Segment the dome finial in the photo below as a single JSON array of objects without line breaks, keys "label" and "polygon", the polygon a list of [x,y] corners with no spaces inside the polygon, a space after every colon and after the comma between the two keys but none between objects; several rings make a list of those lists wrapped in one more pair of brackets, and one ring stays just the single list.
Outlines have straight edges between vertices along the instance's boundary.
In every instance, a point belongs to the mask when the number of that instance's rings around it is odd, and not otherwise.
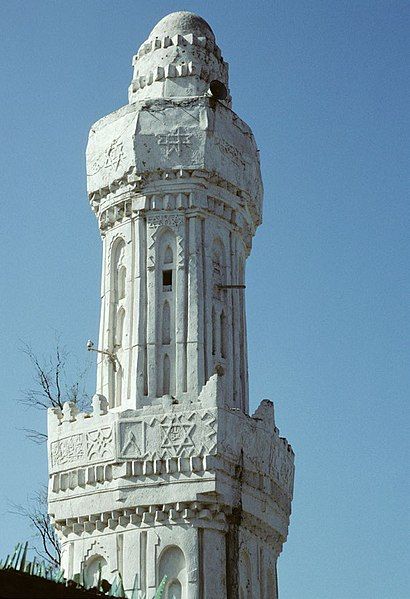
[{"label": "dome finial", "polygon": [[204,35],[215,41],[215,37],[211,28],[207,22],[200,16],[188,11],[179,11],[168,14],[159,21],[152,30],[148,39],[159,38],[166,36],[172,37],[177,34],[189,34]]},{"label": "dome finial", "polygon": [[148,98],[192,97],[206,95],[209,91],[210,83],[214,81],[220,82],[222,88],[226,89],[225,95],[218,98],[230,107],[230,99],[228,87],[228,66],[223,59],[219,48],[216,43],[214,34],[211,28],[203,18],[191,12],[179,11],[167,15],[156,24],[149,35],[147,41],[143,43],[133,61],[134,69],[133,79],[129,91],[129,103]]}]

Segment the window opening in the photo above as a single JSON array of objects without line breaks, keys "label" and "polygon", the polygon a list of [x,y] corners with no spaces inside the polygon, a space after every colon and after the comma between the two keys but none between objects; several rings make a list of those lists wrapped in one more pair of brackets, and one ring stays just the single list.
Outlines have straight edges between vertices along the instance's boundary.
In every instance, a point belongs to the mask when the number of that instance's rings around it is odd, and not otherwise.
[{"label": "window opening", "polygon": [[172,291],[172,287],[173,271],[171,270],[163,270],[162,273],[162,279],[163,291],[167,292],[168,291]]}]

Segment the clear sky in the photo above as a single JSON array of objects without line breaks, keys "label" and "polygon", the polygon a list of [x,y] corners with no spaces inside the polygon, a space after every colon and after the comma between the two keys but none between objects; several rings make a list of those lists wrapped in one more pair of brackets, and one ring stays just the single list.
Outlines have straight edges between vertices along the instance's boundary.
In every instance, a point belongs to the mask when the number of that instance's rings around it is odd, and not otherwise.
[{"label": "clear sky", "polygon": [[[409,2],[372,0],[170,1],[88,1],[2,0],[0,4],[0,151],[2,190],[1,251],[1,419],[0,555],[5,555],[17,541],[29,537],[26,524],[7,512],[9,502],[24,502],[47,478],[45,449],[27,442],[19,428],[41,425],[46,415],[29,412],[15,401],[31,383],[31,369],[19,350],[20,340],[29,341],[39,353],[47,354],[57,331],[79,367],[89,362],[84,340],[97,337],[101,248],[97,224],[87,202],[84,151],[90,124],[126,103],[132,57],[156,21],[173,10],[193,10],[210,22],[229,67],[234,110],[251,125],[260,149],[265,189],[264,222],[257,233],[247,271],[247,299],[250,381],[252,409],[264,397],[275,401],[277,425],[295,448],[297,470],[289,539],[279,560],[280,599],[404,599],[410,596],[406,547],[408,490],[405,486],[408,444],[404,426],[409,392],[409,200],[405,177],[410,157],[406,141],[409,84],[404,62],[409,49]],[[89,391],[93,392],[93,363],[89,377]]]}]

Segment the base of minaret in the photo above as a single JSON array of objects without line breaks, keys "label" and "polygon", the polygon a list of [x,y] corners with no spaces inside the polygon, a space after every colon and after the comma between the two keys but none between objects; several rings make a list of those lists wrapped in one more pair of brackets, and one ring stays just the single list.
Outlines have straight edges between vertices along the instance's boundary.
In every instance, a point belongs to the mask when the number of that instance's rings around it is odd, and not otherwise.
[{"label": "base of minaret", "polygon": [[124,587],[129,597],[135,586],[140,592],[140,597],[154,597],[156,589],[165,574],[168,578],[166,598],[173,599],[276,598],[276,562],[281,545],[280,537],[270,540],[259,530],[238,524],[217,504],[207,504],[205,498],[203,503],[197,502],[184,507],[180,504],[170,504],[166,506],[146,506],[147,512],[136,509],[136,517],[119,516],[120,522],[111,521],[106,532],[82,535],[78,538],[63,541],[63,569],[85,570],[85,581],[90,584],[98,579],[100,562],[102,566],[102,577],[109,580],[115,578],[116,572],[122,572]]},{"label": "base of minaret", "polygon": [[272,402],[264,400],[252,417],[223,406],[223,377],[215,374],[204,387],[198,402],[172,404],[166,396],[157,405],[123,412],[108,410],[104,396],[94,396],[92,414],[77,414],[74,404],[65,404],[63,411],[51,410],[49,417],[49,442],[50,470],[49,509],[62,542],[62,566],[68,579],[83,571],[88,584],[97,579],[100,566],[103,578],[111,581],[120,572],[128,595],[135,586],[142,597],[151,598],[165,574],[168,578],[165,599],[233,599],[249,597],[263,599],[277,597],[276,561],[287,535],[293,486],[294,454],[286,440],[280,437],[274,422]]}]

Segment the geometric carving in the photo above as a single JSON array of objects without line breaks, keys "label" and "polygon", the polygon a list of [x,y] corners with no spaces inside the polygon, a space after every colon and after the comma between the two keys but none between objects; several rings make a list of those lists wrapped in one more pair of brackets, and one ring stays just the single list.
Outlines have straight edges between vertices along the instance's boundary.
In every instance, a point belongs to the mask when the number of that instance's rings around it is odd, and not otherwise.
[{"label": "geometric carving", "polygon": [[87,432],[86,436],[87,440],[87,456],[89,460],[104,459],[114,457],[113,446],[113,440],[112,429],[109,427]]},{"label": "geometric carving", "polygon": [[183,224],[185,218],[176,214],[156,214],[148,216],[148,226],[153,227],[163,226],[167,226],[172,228],[176,228]]},{"label": "geometric carving", "polygon": [[135,419],[131,418],[120,420],[118,424],[118,456],[124,459],[140,459],[147,460],[180,457],[202,456],[215,453],[216,443],[216,421],[215,414],[210,410],[204,411],[195,411],[157,415],[153,417]]},{"label": "geometric carving", "polygon": [[88,168],[88,175],[92,176],[98,173],[102,169],[109,169],[113,168],[115,171],[119,166],[125,155],[123,149],[123,142],[119,141],[118,139],[114,139],[111,144],[109,148],[106,149],[102,156],[101,155],[97,158],[90,164]]},{"label": "geometric carving", "polygon": [[208,454],[212,454],[216,448],[217,442],[217,433],[215,428],[216,418],[212,412],[207,412],[202,415],[201,419],[205,426],[203,427],[202,434],[202,440],[203,444],[201,449],[200,454],[206,453]]},{"label": "geometric carving", "polygon": [[121,421],[119,425],[119,451],[121,456],[128,458],[140,458],[145,456],[146,452],[145,429],[145,422],[138,420],[139,421],[131,420]]},{"label": "geometric carving", "polygon": [[118,141],[118,139],[114,139],[106,153],[106,158],[104,166],[106,168],[115,167],[113,168],[117,169],[121,161],[124,156],[123,149],[123,143]]},{"label": "geometric carving", "polygon": [[158,145],[164,146],[166,156],[168,157],[174,152],[179,156],[181,155],[183,150],[184,146],[188,146],[191,144],[190,140],[192,135],[185,133],[184,134],[179,127],[175,132],[171,133],[157,135],[157,141]]},{"label": "geometric carving", "polygon": [[[195,445],[192,436],[195,427],[195,423],[189,422],[183,418],[183,415],[175,415],[169,420],[165,424],[161,424],[161,435],[162,441],[161,446],[170,457],[178,457],[182,454],[188,457],[195,453]],[[188,418],[190,419],[195,415],[194,413]]]},{"label": "geometric carving", "polygon": [[66,438],[56,441],[51,444],[51,460],[53,466],[62,465],[70,462],[74,462],[84,458],[83,439],[82,434],[77,434]]}]

